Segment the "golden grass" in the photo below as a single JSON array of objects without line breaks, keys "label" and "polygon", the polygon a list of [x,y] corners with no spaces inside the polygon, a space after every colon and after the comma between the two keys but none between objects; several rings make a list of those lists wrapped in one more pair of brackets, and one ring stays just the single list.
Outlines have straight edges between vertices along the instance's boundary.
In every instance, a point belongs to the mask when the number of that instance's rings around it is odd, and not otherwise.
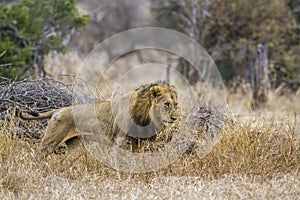
[{"label": "golden grass", "polygon": [[[253,111],[250,107],[250,97],[240,92],[235,94],[229,93],[227,100],[234,119],[238,124],[226,126],[220,140],[209,154],[200,160],[195,154],[186,154],[166,168],[152,173],[136,174],[120,173],[104,165],[83,149],[79,149],[63,154],[53,154],[38,163],[35,158],[38,153],[39,140],[16,137],[17,126],[15,121],[0,121],[0,199],[139,199],[250,199],[298,199],[300,195],[300,89],[296,94],[287,97],[279,96],[273,91],[270,95],[270,100],[264,109]],[[57,57],[57,60],[46,63],[47,69],[51,74],[75,74],[81,59],[75,54],[71,61],[62,57]],[[69,66],[64,72],[56,71]],[[59,65],[56,70],[49,67]],[[29,125],[34,127],[34,122]]]},{"label": "golden grass", "polygon": [[167,199],[196,198],[279,198],[298,198],[300,193],[300,138],[295,133],[293,117],[279,122],[275,119],[258,118],[251,122],[241,124],[229,125],[224,129],[220,140],[209,154],[200,160],[195,153],[184,155],[169,167],[153,173],[135,174],[119,173],[105,166],[98,161],[84,149],[79,149],[63,154],[54,154],[40,162],[36,161],[35,156],[38,152],[38,141],[14,137],[17,127],[14,120],[10,122],[1,121],[0,144],[0,199],[55,199],[122,198],[129,199],[134,198],[151,199],[156,198]]}]

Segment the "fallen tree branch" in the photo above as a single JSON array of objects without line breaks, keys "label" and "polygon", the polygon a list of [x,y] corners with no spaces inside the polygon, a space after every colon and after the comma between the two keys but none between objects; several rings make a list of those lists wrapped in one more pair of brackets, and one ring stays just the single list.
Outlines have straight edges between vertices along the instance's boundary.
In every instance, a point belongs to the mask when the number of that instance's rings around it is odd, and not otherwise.
[{"label": "fallen tree branch", "polygon": [[74,100],[80,103],[89,102],[96,99],[94,98],[92,99],[83,95],[84,96],[74,96],[72,90],[73,85],[62,82],[50,77],[43,78],[36,80],[31,80],[13,81],[6,78],[0,77],[0,112],[4,112],[11,108],[18,106],[23,110],[26,111],[32,110],[31,111],[43,112],[68,106],[72,105]]}]

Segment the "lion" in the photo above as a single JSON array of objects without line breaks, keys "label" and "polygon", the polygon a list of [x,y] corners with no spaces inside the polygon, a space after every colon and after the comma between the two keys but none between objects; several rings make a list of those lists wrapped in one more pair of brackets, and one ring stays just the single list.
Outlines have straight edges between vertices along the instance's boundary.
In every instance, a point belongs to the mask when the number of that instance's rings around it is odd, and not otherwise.
[{"label": "lion", "polygon": [[[162,83],[149,83],[139,87],[133,91],[115,101],[113,100],[97,101],[93,103],[85,104],[80,104],[53,110],[43,113],[18,111],[19,117],[25,120],[33,120],[48,119],[48,124],[40,145],[40,152],[45,156],[53,152],[57,146],[75,137],[95,134],[99,132],[99,128],[96,124],[100,125],[102,133],[106,136],[108,140],[120,146],[125,141],[130,141],[132,152],[137,148],[137,145],[140,140],[154,140],[158,132],[174,125],[181,118],[181,110],[178,101],[178,94],[175,86]],[[96,117],[92,117],[93,112]]]}]

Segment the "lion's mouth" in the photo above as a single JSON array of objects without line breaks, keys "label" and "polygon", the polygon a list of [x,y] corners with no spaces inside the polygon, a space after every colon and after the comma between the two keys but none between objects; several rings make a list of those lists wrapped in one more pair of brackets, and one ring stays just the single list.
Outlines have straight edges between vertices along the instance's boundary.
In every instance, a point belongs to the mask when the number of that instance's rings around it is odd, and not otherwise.
[{"label": "lion's mouth", "polygon": [[169,121],[165,120],[163,121],[165,125],[173,125],[175,121]]}]

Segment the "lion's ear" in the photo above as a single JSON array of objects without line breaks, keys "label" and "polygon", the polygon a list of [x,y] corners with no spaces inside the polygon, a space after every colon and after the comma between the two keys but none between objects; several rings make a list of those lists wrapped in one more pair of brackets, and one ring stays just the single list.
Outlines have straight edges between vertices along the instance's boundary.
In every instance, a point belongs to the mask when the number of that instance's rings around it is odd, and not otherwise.
[{"label": "lion's ear", "polygon": [[153,99],[154,98],[156,98],[162,94],[162,91],[160,87],[156,86],[155,86],[150,89]]}]

